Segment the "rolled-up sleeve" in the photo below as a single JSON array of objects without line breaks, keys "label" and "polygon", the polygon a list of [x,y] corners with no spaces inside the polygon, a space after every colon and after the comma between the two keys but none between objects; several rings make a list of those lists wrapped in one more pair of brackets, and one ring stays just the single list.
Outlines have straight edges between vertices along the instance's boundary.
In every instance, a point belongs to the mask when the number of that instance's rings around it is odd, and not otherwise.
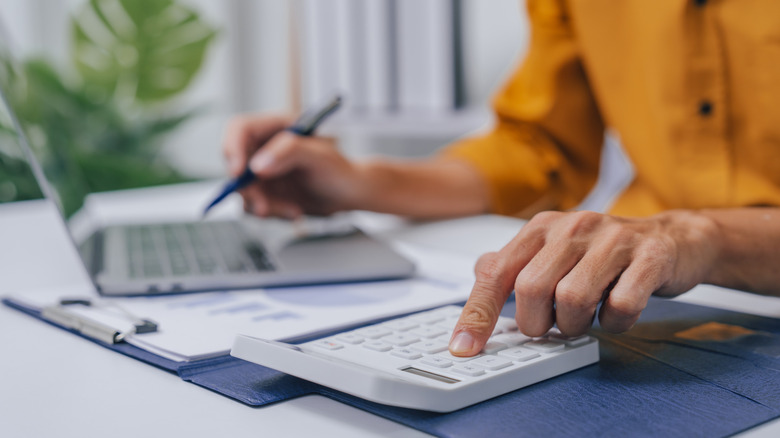
[{"label": "rolled-up sleeve", "polygon": [[493,104],[496,115],[496,124],[490,132],[482,136],[463,139],[442,150],[444,156],[467,161],[473,165],[484,178],[489,188],[491,209],[494,213],[527,217],[541,210],[556,209],[562,210],[574,207],[587,195],[597,179],[600,153],[604,134],[604,124],[593,97],[578,51],[572,24],[562,0],[529,0],[527,4],[531,28],[531,42],[526,59],[495,98]]}]

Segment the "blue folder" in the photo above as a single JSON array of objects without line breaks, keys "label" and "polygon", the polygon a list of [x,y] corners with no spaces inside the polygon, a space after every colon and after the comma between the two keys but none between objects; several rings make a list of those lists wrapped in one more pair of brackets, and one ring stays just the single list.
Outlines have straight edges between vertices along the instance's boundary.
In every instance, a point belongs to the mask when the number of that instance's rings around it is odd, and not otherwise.
[{"label": "blue folder", "polygon": [[[441,414],[386,406],[370,402],[266,368],[227,356],[187,363],[170,361],[127,344],[107,344],[91,340],[113,350],[179,375],[182,379],[255,407],[308,394],[320,394],[437,436],[454,437],[490,436],[495,437],[617,436],[711,437],[732,435],[780,416],[780,320],[755,316],[652,298],[637,325],[625,335],[611,335],[595,327],[591,333],[599,339],[601,359],[598,363],[451,413]],[[739,327],[751,330],[748,334],[725,340],[682,339],[677,334],[709,322],[717,322],[723,327]],[[4,304],[39,318],[38,311],[5,299]],[[513,302],[503,309],[506,315],[513,315]]]}]

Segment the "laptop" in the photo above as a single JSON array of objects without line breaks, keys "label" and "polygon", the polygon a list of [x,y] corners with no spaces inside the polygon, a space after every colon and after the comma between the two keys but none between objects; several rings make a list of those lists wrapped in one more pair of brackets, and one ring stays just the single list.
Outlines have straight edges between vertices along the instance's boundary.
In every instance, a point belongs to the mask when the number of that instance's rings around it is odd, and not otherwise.
[{"label": "laptop", "polygon": [[[162,223],[126,224],[95,229],[86,239],[79,239],[79,253],[98,291],[107,296],[147,295],[276,286],[390,279],[408,277],[415,271],[413,264],[384,243],[374,239],[353,226],[342,226],[316,233],[301,233],[300,228],[287,221],[246,216],[235,220]],[[0,76],[0,203],[46,198],[59,206],[57,187],[47,175],[41,162],[30,147],[24,128],[24,120],[19,120],[8,98],[9,91],[18,86],[19,76],[7,73],[16,66],[9,51],[0,44],[0,60],[3,70]],[[71,225],[71,218],[60,208],[61,218]]]}]

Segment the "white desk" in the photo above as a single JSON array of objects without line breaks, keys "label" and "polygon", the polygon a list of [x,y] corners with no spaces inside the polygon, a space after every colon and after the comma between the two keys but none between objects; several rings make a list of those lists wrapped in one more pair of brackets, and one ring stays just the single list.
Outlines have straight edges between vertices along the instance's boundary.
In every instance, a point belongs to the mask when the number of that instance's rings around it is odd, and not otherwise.
[{"label": "white desk", "polygon": [[[177,376],[108,350],[0,305],[0,437],[124,437],[171,436],[194,437],[304,436],[319,437],[428,436],[417,431],[320,396],[308,396],[260,408],[251,408],[182,380]],[[436,224],[411,225],[381,216],[368,215],[360,219],[392,239],[411,239],[442,248],[478,255],[487,250],[496,249],[515,234],[520,222],[490,216]],[[700,302],[714,296],[724,305],[744,310],[751,306],[780,316],[780,301],[721,291],[699,290],[688,301]],[[750,437],[780,437],[780,421],[774,421],[743,434]],[[47,267],[32,266],[27,276],[51,275],[56,281],[56,266]]]}]

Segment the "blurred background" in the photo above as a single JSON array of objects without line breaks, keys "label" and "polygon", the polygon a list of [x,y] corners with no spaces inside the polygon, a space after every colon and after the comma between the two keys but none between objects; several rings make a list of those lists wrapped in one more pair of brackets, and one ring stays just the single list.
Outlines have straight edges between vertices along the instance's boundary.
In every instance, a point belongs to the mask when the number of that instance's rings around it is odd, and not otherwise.
[{"label": "blurred background", "polygon": [[[292,112],[337,90],[345,94],[347,106],[326,131],[342,138],[343,148],[350,155],[374,154],[423,155],[458,136],[483,125],[489,120],[488,102],[492,92],[515,63],[527,40],[527,29],[520,0],[289,0],[2,0],[0,14],[6,39],[18,60],[44,62],[64,84],[90,98],[83,82],[102,85],[103,94],[113,94],[109,100],[92,89],[92,99],[105,103],[113,98],[122,118],[137,119],[139,113],[165,118],[166,126],[146,127],[164,134],[155,148],[183,178],[215,177],[223,174],[220,143],[224,125],[231,116],[245,112]],[[120,77],[135,74],[142,78],[135,96],[126,81]],[[157,34],[134,31],[141,26],[171,27]],[[184,48],[176,53],[166,46],[179,37]],[[154,47],[163,48],[159,53],[144,53]],[[111,57],[99,52],[111,51]]]},{"label": "blurred background", "polygon": [[[520,62],[529,37],[524,3],[520,0],[3,0],[0,4],[1,35],[18,64],[11,75],[12,100],[35,148],[69,215],[77,208],[85,193],[225,176],[220,144],[226,123],[236,114],[251,112],[297,112],[338,92],[345,96],[345,107],[320,130],[325,134],[339,137],[341,150],[353,158],[378,154],[411,157],[427,155],[458,137],[490,126],[489,99],[507,75]],[[626,175],[615,175],[607,185],[619,185]],[[609,149],[605,159],[612,163],[621,160]]]}]

